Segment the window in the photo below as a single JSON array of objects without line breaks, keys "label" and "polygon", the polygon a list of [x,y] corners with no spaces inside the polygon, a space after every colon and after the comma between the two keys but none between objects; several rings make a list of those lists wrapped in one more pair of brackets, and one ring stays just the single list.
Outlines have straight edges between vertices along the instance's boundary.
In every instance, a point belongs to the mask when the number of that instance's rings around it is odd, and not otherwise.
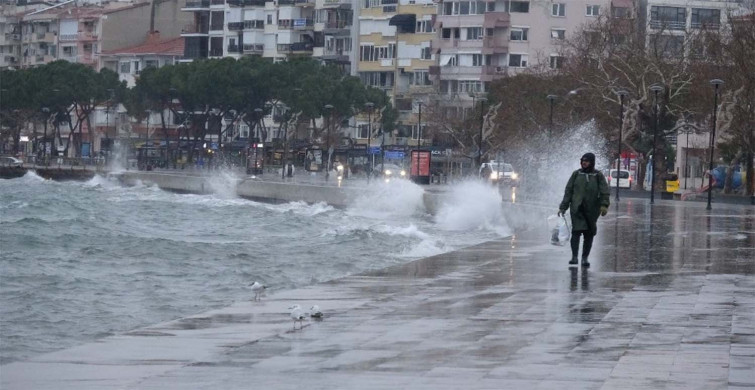
[{"label": "window", "polygon": [[666,28],[674,30],[684,30],[686,23],[686,9],[682,7],[674,7],[652,6],[651,11],[650,26],[653,28]]},{"label": "window", "polygon": [[625,19],[630,18],[630,11],[628,7],[613,7],[612,10],[612,16],[615,18],[621,19]]},{"label": "window", "polygon": [[433,33],[434,31],[433,24],[432,26],[432,21],[428,20],[421,20],[416,22],[416,32],[419,33]]},{"label": "window", "polygon": [[483,37],[483,31],[482,27],[469,27],[471,28],[467,28],[467,40],[481,40]]},{"label": "window", "polygon": [[145,60],[145,68],[152,67],[156,68],[160,65],[159,64],[158,60]]},{"label": "window", "polygon": [[528,59],[527,55],[523,54],[509,54],[509,67],[515,67],[522,68],[527,67],[527,59]]},{"label": "window", "polygon": [[267,15],[267,24],[272,24],[272,15]]},{"label": "window", "polygon": [[364,139],[368,138],[369,136],[369,124],[360,124],[358,127],[358,131],[357,138]]},{"label": "window", "polygon": [[451,66],[458,66],[459,61],[458,54],[454,54],[456,55],[452,55],[448,56],[446,61],[444,65],[443,63],[442,65]]},{"label": "window", "polygon": [[509,7],[509,12],[512,13],[529,13],[529,7],[530,3],[527,1],[511,1]]},{"label": "window", "polygon": [[432,85],[432,83],[429,77],[429,74],[427,70],[423,70],[419,71],[415,71],[412,78],[411,83],[414,85],[423,86],[427,86]]},{"label": "window", "polygon": [[512,27],[510,31],[510,40],[513,41],[527,41],[528,39],[528,28],[518,28]]},{"label": "window", "polygon": [[718,28],[720,25],[720,10],[716,9],[707,9],[693,8],[691,14],[691,27],[694,28],[707,27],[711,27]]},{"label": "window", "polygon": [[443,15],[452,15],[453,11],[453,3],[451,2],[444,2],[443,5]]},{"label": "window", "polygon": [[480,54],[473,54],[472,56],[473,64],[471,65],[476,66],[482,66],[483,64],[483,56]]},{"label": "window", "polygon": [[458,92],[462,93],[467,92],[482,92],[482,82],[474,80],[460,80],[458,83]]},{"label": "window", "polygon": [[131,72],[131,63],[129,62],[122,62],[120,65],[120,73],[125,74],[127,74]]},{"label": "window", "polygon": [[563,17],[565,16],[565,8],[566,4],[564,3],[556,3],[552,4],[552,16]]},{"label": "window", "polygon": [[600,7],[599,5],[587,5],[586,8],[586,16],[598,16]]},{"label": "window", "polygon": [[565,38],[565,29],[551,29],[551,38],[553,39],[560,40],[564,40]]},{"label": "window", "polygon": [[557,55],[551,55],[550,58],[550,68],[553,69],[561,69],[563,66],[564,61],[564,57]]},{"label": "window", "polygon": [[431,48],[429,47],[424,47],[421,49],[420,58],[421,59],[426,60],[430,60],[432,59]]},{"label": "window", "polygon": [[374,55],[374,46],[372,45],[361,45],[360,48],[360,61],[376,61],[376,57]]}]

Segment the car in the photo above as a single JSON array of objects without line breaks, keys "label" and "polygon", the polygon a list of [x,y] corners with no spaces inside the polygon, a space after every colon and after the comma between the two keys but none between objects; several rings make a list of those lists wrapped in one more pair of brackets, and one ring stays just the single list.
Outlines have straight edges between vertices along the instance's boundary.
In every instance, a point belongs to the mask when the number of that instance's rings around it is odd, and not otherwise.
[{"label": "car", "polygon": [[521,179],[519,174],[514,169],[512,164],[494,161],[491,162],[482,164],[480,168],[480,175],[485,167],[490,167],[491,172],[489,179],[492,183],[505,184],[513,186],[518,186]]},{"label": "car", "polygon": [[1,157],[0,160],[0,166],[7,167],[22,167],[23,163],[23,161],[17,158],[13,157]]},{"label": "car", "polygon": [[376,176],[383,176],[387,181],[391,178],[406,178],[407,174],[405,169],[395,164],[377,164],[374,171]]},{"label": "car", "polygon": [[616,169],[611,169],[606,177],[610,188],[615,188],[617,185],[616,181],[618,176],[618,184],[619,188],[631,188],[632,179],[629,170],[619,170],[618,175]]}]

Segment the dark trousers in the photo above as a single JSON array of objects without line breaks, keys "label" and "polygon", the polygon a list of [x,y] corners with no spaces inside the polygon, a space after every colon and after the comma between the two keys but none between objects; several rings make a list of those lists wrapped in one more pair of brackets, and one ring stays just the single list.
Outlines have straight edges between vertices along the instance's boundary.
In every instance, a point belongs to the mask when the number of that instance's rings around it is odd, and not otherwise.
[{"label": "dark trousers", "polygon": [[572,236],[570,241],[572,253],[573,257],[577,257],[579,250],[580,236],[584,235],[584,242],[583,247],[582,258],[587,258],[589,255],[592,247],[594,236],[588,229],[587,231],[573,231]]}]

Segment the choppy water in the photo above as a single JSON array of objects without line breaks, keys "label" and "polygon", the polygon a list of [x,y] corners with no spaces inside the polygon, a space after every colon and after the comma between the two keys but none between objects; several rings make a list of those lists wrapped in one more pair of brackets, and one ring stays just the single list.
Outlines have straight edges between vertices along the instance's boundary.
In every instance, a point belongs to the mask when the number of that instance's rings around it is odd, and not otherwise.
[{"label": "choppy water", "polygon": [[509,229],[499,208],[500,199],[491,187],[474,182],[456,186],[451,202],[435,218],[426,214],[421,206],[422,189],[408,182],[375,183],[372,191],[345,211],[322,204],[293,203],[274,205],[234,198],[219,179],[217,195],[180,195],[145,186],[125,188],[99,177],[85,183],[46,181],[31,173],[19,179],[0,181],[0,364],[25,359],[36,354],[76,345],[101,337],[252,298],[246,286],[253,280],[264,281],[274,291],[294,288],[449,251],[509,234]]}]

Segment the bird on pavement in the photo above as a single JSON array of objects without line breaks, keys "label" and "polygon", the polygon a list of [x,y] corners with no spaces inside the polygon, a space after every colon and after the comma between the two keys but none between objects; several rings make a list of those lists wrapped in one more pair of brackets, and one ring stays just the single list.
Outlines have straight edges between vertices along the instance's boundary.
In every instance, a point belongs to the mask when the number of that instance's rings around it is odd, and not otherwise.
[{"label": "bird on pavement", "polygon": [[313,305],[310,309],[310,317],[318,319],[322,319],[323,318],[323,314],[318,305]]},{"label": "bird on pavement", "polygon": [[298,304],[296,304],[288,308],[290,311],[290,316],[294,322],[293,327],[295,331],[296,329],[296,322],[300,322],[300,329],[304,328],[303,327],[303,323],[304,319],[308,316],[308,314],[302,311],[302,310]]},{"label": "bird on pavement", "polygon": [[256,281],[254,283],[250,285],[250,289],[254,294],[254,301],[261,300],[261,296],[264,291],[266,288],[266,286]]}]

